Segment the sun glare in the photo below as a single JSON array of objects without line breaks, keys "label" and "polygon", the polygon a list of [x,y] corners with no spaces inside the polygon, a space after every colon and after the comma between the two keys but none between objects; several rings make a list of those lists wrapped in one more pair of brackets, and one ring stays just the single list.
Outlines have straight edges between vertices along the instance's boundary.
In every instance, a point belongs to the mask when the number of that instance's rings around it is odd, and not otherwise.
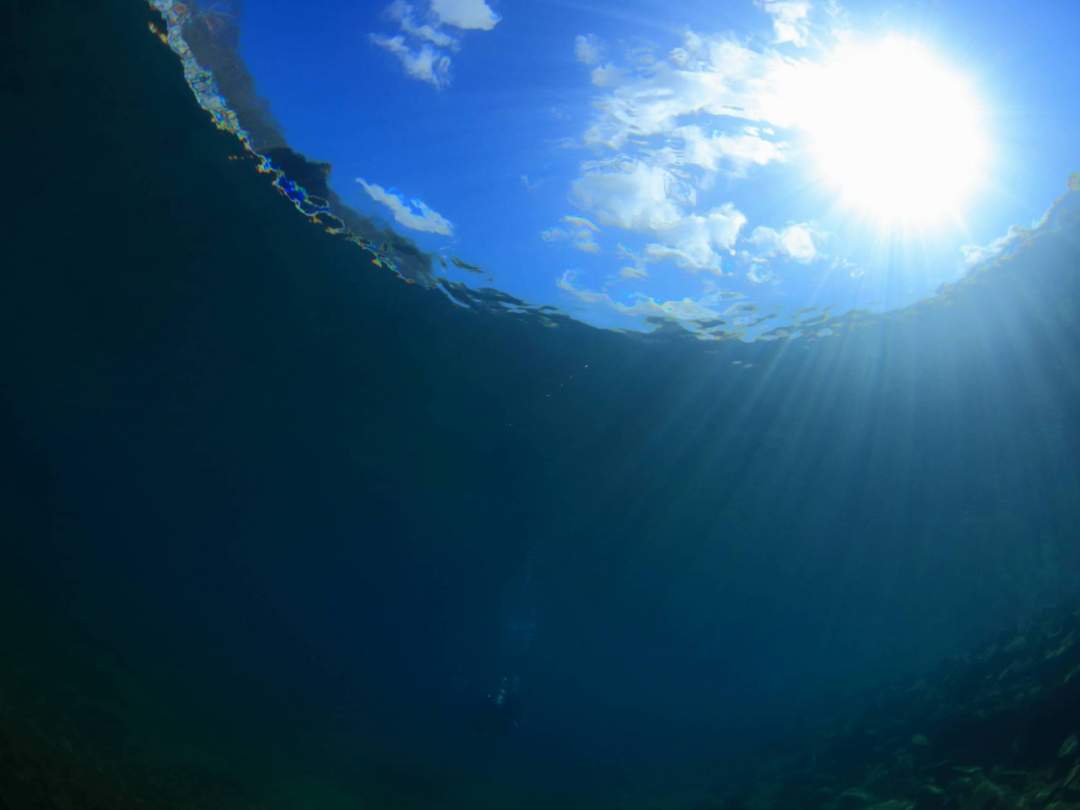
[{"label": "sun glare", "polygon": [[824,64],[809,94],[807,131],[821,176],[838,194],[844,204],[886,226],[903,225],[928,226],[961,217],[964,206],[983,179],[989,152],[979,106],[966,80],[940,62],[920,44],[896,37],[875,43],[839,47]]}]

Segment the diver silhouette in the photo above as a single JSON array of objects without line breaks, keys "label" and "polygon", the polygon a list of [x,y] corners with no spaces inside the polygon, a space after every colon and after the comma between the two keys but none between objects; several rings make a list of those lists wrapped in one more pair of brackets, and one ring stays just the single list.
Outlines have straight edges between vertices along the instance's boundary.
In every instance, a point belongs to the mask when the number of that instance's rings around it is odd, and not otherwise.
[{"label": "diver silhouette", "polygon": [[537,632],[536,610],[532,593],[533,565],[534,550],[530,549],[526,556],[523,575],[508,587],[501,656],[503,660],[502,673],[491,691],[487,694],[482,719],[483,726],[491,733],[506,734],[519,727],[522,721],[521,674]]},{"label": "diver silhouette", "polygon": [[505,675],[500,680],[496,689],[488,695],[482,718],[483,728],[490,733],[501,735],[509,733],[520,726],[522,705],[519,692],[520,678],[516,675]]}]

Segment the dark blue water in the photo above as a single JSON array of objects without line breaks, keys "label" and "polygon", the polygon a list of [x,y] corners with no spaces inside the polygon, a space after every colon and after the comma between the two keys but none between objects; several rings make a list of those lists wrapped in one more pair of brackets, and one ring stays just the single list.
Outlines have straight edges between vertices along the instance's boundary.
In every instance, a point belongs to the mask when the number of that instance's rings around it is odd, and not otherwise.
[{"label": "dark blue water", "polygon": [[568,321],[467,309],[373,267],[360,249],[309,224],[197,106],[173,55],[146,31],[153,14],[139,3],[15,2],[5,10],[3,91],[6,216],[0,311],[4,463],[0,466],[5,716],[131,788],[150,783],[175,806],[365,807],[709,807],[736,765],[764,744],[810,736],[878,688],[915,676],[1075,593],[1080,552],[1080,364],[1080,202],[1069,193],[1011,257],[911,311],[839,324],[831,337],[751,344],[609,334]]}]

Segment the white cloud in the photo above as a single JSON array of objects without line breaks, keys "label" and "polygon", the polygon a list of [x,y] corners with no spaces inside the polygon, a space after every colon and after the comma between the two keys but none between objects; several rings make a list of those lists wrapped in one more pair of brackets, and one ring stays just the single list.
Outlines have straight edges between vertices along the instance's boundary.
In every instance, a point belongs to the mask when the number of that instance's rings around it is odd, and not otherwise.
[{"label": "white cloud", "polygon": [[620,258],[628,261],[632,264],[625,265],[619,268],[619,277],[623,279],[640,279],[648,277],[648,273],[646,265],[648,260],[645,256],[636,253],[621,243],[617,245],[617,253]]},{"label": "white cloud", "polygon": [[409,76],[427,82],[440,89],[446,86],[449,82],[450,57],[426,43],[417,48],[410,47],[401,34],[390,37],[373,33],[370,38],[373,43],[397,56]]},{"label": "white cloud", "polygon": [[386,16],[398,23],[402,31],[419,39],[429,42],[436,47],[454,49],[458,48],[458,42],[456,38],[428,24],[418,24],[415,19],[413,6],[403,0],[395,0],[385,11]]},{"label": "white cloud", "polygon": [[458,37],[447,32],[440,26],[447,25],[462,29],[491,30],[500,20],[483,0],[431,0],[429,22],[418,23],[413,5],[405,0],[394,0],[384,11],[384,16],[397,24],[402,33],[391,36],[380,34],[369,35],[373,43],[397,56],[409,76],[431,84],[438,89],[446,88],[450,82],[451,57],[447,51],[457,51],[461,45]]},{"label": "white cloud", "polygon": [[650,261],[672,260],[679,266],[694,272],[704,271],[718,274],[722,272],[720,250],[729,253],[748,218],[729,203],[714,209],[704,216],[696,214],[687,215],[673,227],[665,231],[661,242],[647,244],[645,254]]},{"label": "white cloud", "polygon": [[673,227],[683,218],[680,202],[693,203],[696,198],[693,190],[666,169],[639,161],[625,160],[588,162],[583,167],[584,173],[572,183],[571,199],[583,208],[595,214],[601,223],[631,230],[657,231]]},{"label": "white cloud", "polygon": [[760,226],[754,229],[749,239],[752,244],[762,249],[764,256],[782,256],[801,263],[810,263],[818,256],[814,241],[814,233],[810,226],[804,223],[790,225],[779,231],[769,227]]},{"label": "white cloud", "polygon": [[606,64],[595,67],[591,72],[590,77],[592,84],[598,87],[607,87],[615,84],[623,78],[623,72],[612,64]]},{"label": "white cloud", "polygon": [[794,126],[803,112],[804,86],[809,79],[806,63],[786,58],[777,53],[756,51],[730,39],[722,38],[709,40],[691,32],[684,37],[684,47],[675,49],[667,60],[661,60],[611,81],[612,91],[595,102],[597,114],[585,135],[585,143],[619,150],[630,138],[646,138],[670,133],[685,118],[706,115],[730,121],[738,119],[781,127]]},{"label": "white cloud", "polygon": [[462,29],[479,30],[487,31],[493,29],[500,20],[499,16],[490,8],[484,0],[431,0],[431,10],[442,23]]},{"label": "white cloud", "polygon": [[747,279],[755,284],[777,283],[775,274],[764,263],[754,262],[749,270],[746,274]]},{"label": "white cloud", "polygon": [[562,221],[573,226],[581,228],[590,232],[596,232],[600,229],[596,225],[586,218],[573,215],[567,215],[562,218]]},{"label": "white cloud", "polygon": [[369,183],[362,178],[356,178],[356,182],[360,184],[371,198],[389,208],[396,222],[405,227],[415,230],[449,236],[453,235],[453,227],[452,223],[421,200],[415,198],[406,203],[402,197],[376,184]]},{"label": "white cloud", "polygon": [[801,47],[808,43],[810,21],[809,16],[811,4],[808,0],[755,0],[756,5],[772,17],[775,37],[774,41],[778,44],[789,43]]},{"label": "white cloud", "polygon": [[[787,160],[798,152],[785,139],[808,121],[813,87],[821,67],[811,61],[782,54],[774,48],[753,46],[730,36],[707,37],[688,31],[669,53],[645,44],[611,62],[590,37],[580,36],[575,43],[575,54],[581,63],[592,65],[591,81],[599,90],[580,145],[595,151],[595,158],[583,162],[570,189],[570,200],[598,222],[646,236],[631,248],[619,247],[626,259],[607,282],[647,277],[650,264],[665,262],[689,272],[733,276],[727,265],[740,238],[748,242],[741,284],[779,284],[768,260],[776,258],[807,264],[819,258],[819,234],[807,223],[792,223],[781,229],[758,228],[747,236],[748,218],[731,203],[714,199],[723,175],[725,187],[758,168]],[[803,45],[809,36],[810,2],[755,0],[772,17],[777,41]],[[642,298],[633,303],[605,301],[623,314],[679,310],[690,306],[685,302],[656,302]],[[582,292],[566,277],[562,287]],[[710,302],[697,298],[696,304],[708,307]],[[585,290],[584,296],[607,295]]]},{"label": "white cloud", "polygon": [[597,226],[586,218],[570,215],[561,218],[562,226],[545,229],[540,235],[544,241],[549,242],[568,241],[575,249],[588,253],[599,253],[599,245],[595,240],[595,235],[599,230]]},{"label": "white cloud", "polygon": [[[730,252],[748,219],[729,202],[704,214],[686,213],[682,206],[692,207],[696,202],[696,190],[684,180],[662,166],[641,161],[613,160],[586,164],[584,173],[572,184],[571,197],[574,202],[595,215],[600,222],[633,231],[647,233],[655,240],[645,245],[642,262],[673,261],[677,266],[695,272],[721,273],[721,252]],[[622,276],[629,277],[641,274],[632,272]]]},{"label": "white cloud", "polygon": [[587,65],[594,65],[600,60],[602,47],[599,39],[594,34],[576,35],[574,51],[576,59],[580,62]]},{"label": "white cloud", "polygon": [[722,163],[727,163],[736,174],[744,174],[751,165],[764,165],[772,161],[784,159],[784,152],[781,145],[762,136],[762,131],[755,127],[745,127],[741,133],[732,135],[713,132],[707,136],[700,126],[688,125],[674,128],[671,132],[672,136],[680,138],[683,143],[681,158],[685,164],[694,165],[711,172],[719,169]]}]

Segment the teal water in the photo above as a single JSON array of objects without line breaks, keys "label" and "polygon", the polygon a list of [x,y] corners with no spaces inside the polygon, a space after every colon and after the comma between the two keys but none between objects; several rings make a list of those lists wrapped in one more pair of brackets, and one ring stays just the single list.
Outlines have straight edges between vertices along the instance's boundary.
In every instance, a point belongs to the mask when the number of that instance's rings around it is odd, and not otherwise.
[{"label": "teal water", "polygon": [[44,0],[9,5],[4,32],[5,175],[10,202],[0,303],[5,446],[2,486],[5,659],[0,699],[9,767],[2,800],[9,810],[31,805],[16,775],[35,769],[70,786],[55,806],[91,806],[95,790],[114,791],[113,807],[139,796],[168,807],[718,807],[735,768],[770,744],[810,737],[880,689],[924,674],[1076,593],[1080,515],[1078,323],[1080,195],[1065,191],[1039,226],[985,271],[908,310],[831,322],[829,335],[771,342],[696,341],[664,328],[644,337],[602,330],[517,306],[464,306],[371,264],[372,254],[304,219],[230,134],[214,128],[185,83],[178,60],[147,28],[159,19],[140,3],[69,4]]}]

